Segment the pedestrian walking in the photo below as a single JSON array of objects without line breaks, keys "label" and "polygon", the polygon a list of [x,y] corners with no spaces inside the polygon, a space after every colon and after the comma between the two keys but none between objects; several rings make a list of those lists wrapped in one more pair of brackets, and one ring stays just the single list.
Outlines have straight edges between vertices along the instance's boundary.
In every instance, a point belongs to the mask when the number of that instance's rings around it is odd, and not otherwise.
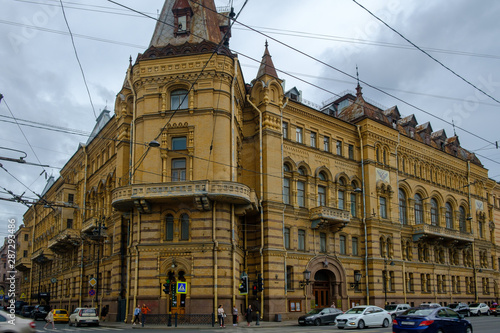
[{"label": "pedestrian walking", "polygon": [[134,310],[134,314],[133,325],[134,326],[136,325],[136,321],[138,323],[141,323],[140,319],[141,309],[139,305],[138,304]]},{"label": "pedestrian walking", "polygon": [[233,326],[237,326],[238,324],[238,310],[236,306],[237,305],[233,305],[232,316],[233,314]]},{"label": "pedestrian walking", "polygon": [[141,307],[142,319],[142,327],[144,327],[146,319],[146,315],[151,311],[146,305],[147,304],[143,304],[142,309]]},{"label": "pedestrian walking", "polygon": [[224,309],[222,305],[219,305],[217,312],[218,312],[218,316],[219,324],[220,328],[225,328],[224,317],[225,319],[226,315]]},{"label": "pedestrian walking", "polygon": [[109,311],[109,305],[106,305],[102,308],[101,313],[101,321],[105,321],[108,313]]},{"label": "pedestrian walking", "polygon": [[250,326],[252,319],[251,320],[252,312],[252,308],[250,304],[246,310],[246,316],[247,322],[247,326]]},{"label": "pedestrian walking", "polygon": [[46,322],[44,329],[50,324],[52,324],[52,329],[56,330],[54,323],[54,319],[53,312],[54,311],[50,310],[45,318]]}]

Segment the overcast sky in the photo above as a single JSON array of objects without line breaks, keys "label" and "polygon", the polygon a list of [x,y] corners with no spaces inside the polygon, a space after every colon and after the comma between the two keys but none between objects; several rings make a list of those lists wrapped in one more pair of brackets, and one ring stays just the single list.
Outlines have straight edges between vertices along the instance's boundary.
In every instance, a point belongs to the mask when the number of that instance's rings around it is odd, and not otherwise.
[{"label": "overcast sky", "polygon": [[[476,153],[489,172],[490,177],[500,182],[500,152],[493,144],[500,139],[499,126],[500,94],[500,46],[497,39],[500,34],[500,2],[491,0],[474,1],[460,0],[441,1],[429,0],[358,0],[362,5],[435,58],[493,98],[486,96],[412,46],[351,0],[306,1],[302,0],[249,0],[237,19],[257,32],[235,23],[229,47],[238,54],[248,84],[255,76],[262,56],[266,39],[279,76],[286,81],[286,90],[295,86],[302,91],[304,99],[320,105],[346,90],[354,90],[356,81],[342,72],[355,76],[357,64],[363,85],[364,97],[384,107],[397,105],[403,116],[414,114],[419,123],[430,121],[434,131],[444,128],[448,136],[453,136],[452,120],[456,125],[456,132],[463,147]],[[156,22],[105,0],[81,0],[63,1],[68,22],[71,29],[93,103],[92,107],[72,45],[59,0],[0,0],[0,92],[5,98],[0,103],[0,157],[18,158],[25,155],[5,148],[26,152],[28,162],[51,166],[43,167],[0,161],[5,169],[0,169],[0,198],[12,198],[5,190],[33,199],[41,193],[46,183],[46,175],[58,177],[58,171],[75,152],[79,142],[85,142],[95,123],[96,117],[105,106],[113,112],[114,100],[123,83],[131,55],[133,59],[148,47]],[[0,236],[6,236],[8,219],[15,218],[20,225],[26,207],[20,204],[0,200]],[[163,5],[164,0],[116,0],[122,4],[156,17]],[[245,0],[234,0],[235,12],[240,12]],[[13,119],[28,120],[30,126],[16,125]],[[231,0],[216,0],[216,6],[227,6]],[[367,85],[381,89],[385,94]]]}]

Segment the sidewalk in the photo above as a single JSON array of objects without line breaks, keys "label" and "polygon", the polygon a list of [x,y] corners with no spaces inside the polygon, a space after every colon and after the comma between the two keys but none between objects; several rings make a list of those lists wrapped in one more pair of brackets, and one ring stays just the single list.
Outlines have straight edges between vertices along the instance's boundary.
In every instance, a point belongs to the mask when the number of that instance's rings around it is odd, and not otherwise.
[{"label": "sidewalk", "polygon": [[[211,325],[178,325],[176,328],[172,322],[172,326],[160,325],[150,325],[146,324],[143,328],[140,324],[134,326],[130,323],[116,322],[106,322],[108,321],[99,323],[101,327],[119,328],[126,329],[124,328],[143,329],[196,329],[200,328],[208,329],[212,328]],[[226,329],[237,328],[250,328],[255,329],[255,328],[276,327],[294,326],[298,326],[298,322],[295,320],[289,320],[280,322],[270,321],[260,321],[258,327],[255,321],[252,321],[250,327],[248,327],[246,321],[240,321],[237,327],[233,326],[231,321],[226,325]],[[217,324],[216,322],[213,328],[219,328],[218,322]]]}]

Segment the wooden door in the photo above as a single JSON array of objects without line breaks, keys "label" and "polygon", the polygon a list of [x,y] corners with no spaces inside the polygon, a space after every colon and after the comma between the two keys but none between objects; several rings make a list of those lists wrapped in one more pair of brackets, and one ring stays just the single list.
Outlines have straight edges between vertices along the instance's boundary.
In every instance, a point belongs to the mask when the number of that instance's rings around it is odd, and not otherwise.
[{"label": "wooden door", "polygon": [[328,283],[315,283],[313,287],[313,292],[315,299],[315,305],[317,308],[330,307],[331,305],[330,294],[330,288],[328,287]]}]

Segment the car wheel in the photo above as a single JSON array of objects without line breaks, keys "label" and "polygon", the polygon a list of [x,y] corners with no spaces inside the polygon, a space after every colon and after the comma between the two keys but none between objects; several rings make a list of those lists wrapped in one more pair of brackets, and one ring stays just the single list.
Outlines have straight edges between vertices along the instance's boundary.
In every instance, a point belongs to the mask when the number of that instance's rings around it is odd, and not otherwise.
[{"label": "car wheel", "polygon": [[363,320],[360,320],[358,323],[358,327],[359,329],[363,329],[365,328],[365,324]]},{"label": "car wheel", "polygon": [[445,333],[440,329],[436,332],[439,333]]},{"label": "car wheel", "polygon": [[80,327],[80,324],[77,320],[75,323],[76,327]]},{"label": "car wheel", "polygon": [[314,322],[315,327],[316,326],[320,326],[321,324],[321,320],[320,319],[316,319]]},{"label": "car wheel", "polygon": [[382,326],[382,327],[387,328],[389,325],[389,321],[386,317],[386,319],[384,319]]},{"label": "car wheel", "polygon": [[338,327],[338,329],[343,329],[345,327]]},{"label": "car wheel", "polygon": [[471,326],[468,326],[466,329],[466,333],[472,333],[473,331]]}]

